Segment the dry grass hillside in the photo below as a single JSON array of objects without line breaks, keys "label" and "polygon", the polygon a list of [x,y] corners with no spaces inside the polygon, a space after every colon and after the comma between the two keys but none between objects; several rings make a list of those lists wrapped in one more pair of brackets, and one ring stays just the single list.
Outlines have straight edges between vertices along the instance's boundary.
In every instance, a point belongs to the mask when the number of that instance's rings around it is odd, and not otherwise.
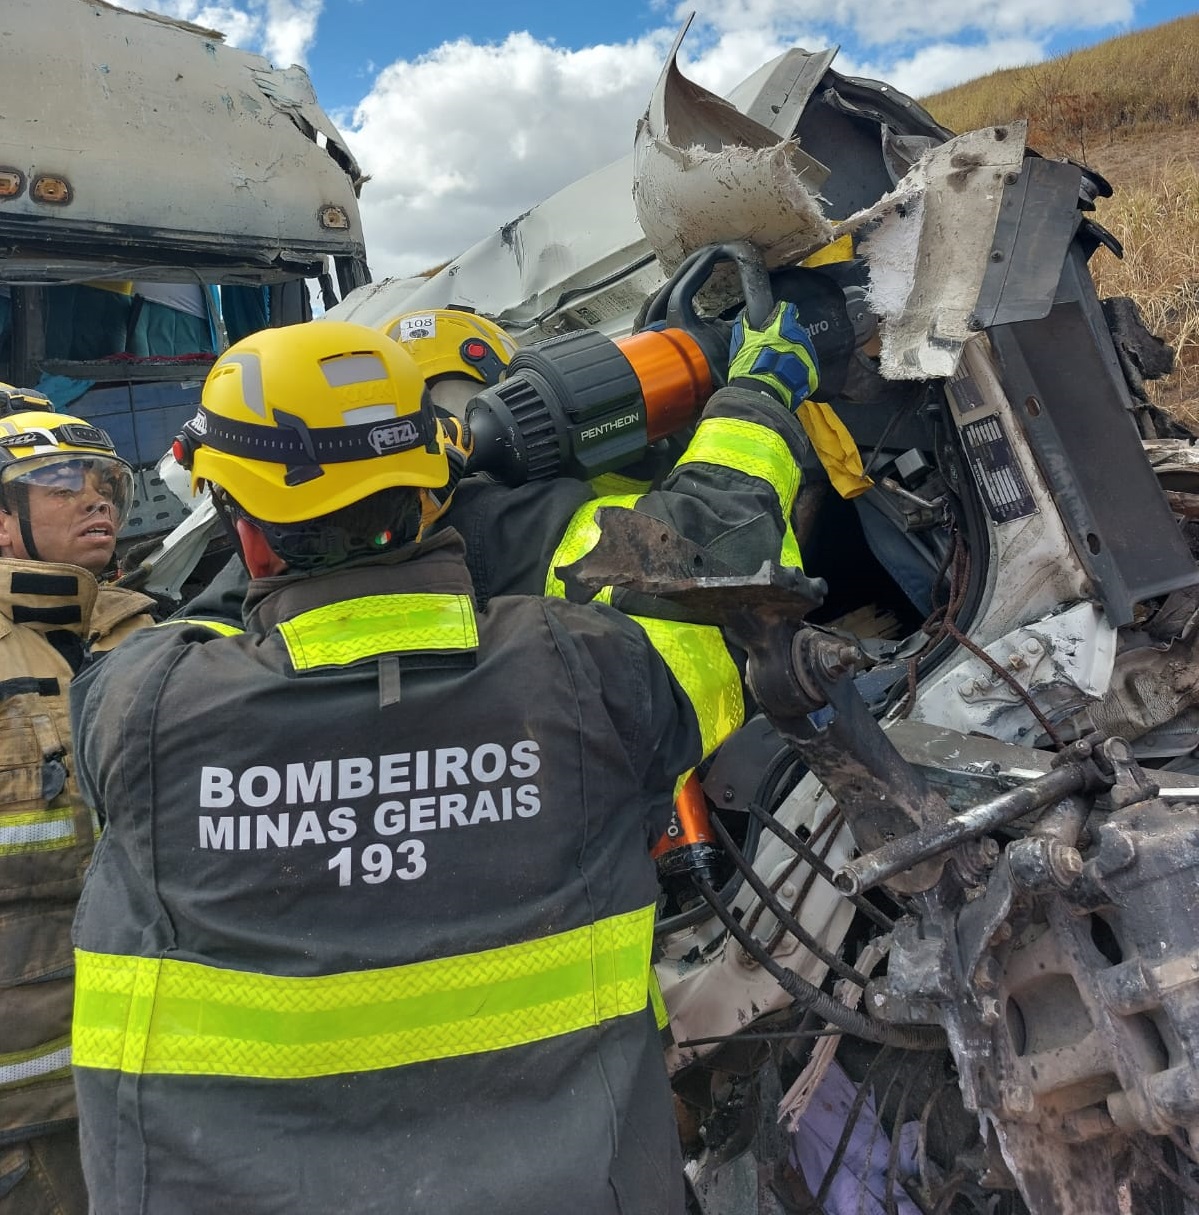
[{"label": "dry grass hillside", "polygon": [[939,122],[958,131],[1025,118],[1030,122],[1029,144],[1046,156],[1075,158],[1104,175],[1116,190],[1113,198],[1099,201],[1096,218],[1120,240],[1126,252],[1122,262],[1100,249],[1091,265],[1101,295],[1129,295],[1137,301],[1150,326],[1177,349],[1176,371],[1169,379],[1150,386],[1157,400],[1194,426],[1199,426],[1199,18],[1198,14],[1124,36],[1034,66],[998,72],[921,100]]}]

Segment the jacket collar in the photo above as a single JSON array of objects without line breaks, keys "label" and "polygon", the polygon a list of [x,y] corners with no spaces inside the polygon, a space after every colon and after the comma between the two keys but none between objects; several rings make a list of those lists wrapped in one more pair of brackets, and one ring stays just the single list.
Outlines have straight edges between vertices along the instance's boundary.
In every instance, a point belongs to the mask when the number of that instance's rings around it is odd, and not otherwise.
[{"label": "jacket collar", "polygon": [[93,575],[79,565],[59,565],[50,561],[27,561],[14,559],[0,560],[0,613],[11,623],[43,634],[58,628],[85,638],[91,627],[91,612],[100,586]]},{"label": "jacket collar", "polygon": [[7,558],[0,560],[0,635],[6,635],[14,625],[40,632],[69,631],[85,641],[111,630],[118,623],[148,610],[153,601],[145,596],[119,588],[102,587],[88,570],[76,565]]},{"label": "jacket collar", "polygon": [[248,631],[266,634],[282,623],[310,610],[351,599],[388,594],[440,594],[473,596],[473,587],[465,561],[465,549],[460,536],[451,529],[392,553],[347,564],[332,571],[313,574],[286,574],[280,577],[251,580],[245,602],[245,620]]}]

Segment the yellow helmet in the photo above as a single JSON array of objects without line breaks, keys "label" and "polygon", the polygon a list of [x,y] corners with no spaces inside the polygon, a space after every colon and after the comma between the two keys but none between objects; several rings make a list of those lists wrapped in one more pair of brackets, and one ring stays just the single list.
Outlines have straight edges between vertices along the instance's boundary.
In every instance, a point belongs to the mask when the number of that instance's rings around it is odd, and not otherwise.
[{"label": "yellow helmet", "polygon": [[[83,420],[67,415],[45,411],[23,411],[0,417],[0,508],[19,517],[24,525],[28,520],[28,494],[22,491],[31,486],[80,492],[90,476],[112,504],[115,527],[118,531],[127,518],[135,494],[131,466],[118,455],[109,434]],[[37,555],[30,536],[25,539],[31,555]]]},{"label": "yellow helmet", "polygon": [[353,323],[322,320],[260,331],[235,344],[216,361],[204,385],[201,406],[174,444],[174,455],[192,474],[193,493],[202,480],[222,487],[248,514],[268,522],[286,524],[317,518],[392,487],[440,488],[450,476],[441,433],[419,367],[405,351],[374,329]]},{"label": "yellow helmet", "polygon": [[512,338],[496,323],[476,314],[456,309],[443,309],[401,313],[379,327],[388,337],[404,346],[414,359],[428,383],[443,375],[465,376],[488,386],[498,383],[517,346]]},{"label": "yellow helmet", "polygon": [[8,415],[13,413],[30,411],[53,412],[55,408],[49,398],[36,390],[16,387],[0,381],[0,415]]}]

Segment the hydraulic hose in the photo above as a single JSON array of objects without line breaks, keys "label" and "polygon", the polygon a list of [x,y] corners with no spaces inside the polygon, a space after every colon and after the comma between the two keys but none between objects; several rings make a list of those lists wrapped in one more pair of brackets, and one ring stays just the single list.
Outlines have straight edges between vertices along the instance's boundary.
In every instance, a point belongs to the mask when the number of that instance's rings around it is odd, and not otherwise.
[{"label": "hydraulic hose", "polygon": [[[835,873],[827,863],[796,835],[776,820],[772,814],[756,802],[751,802],[747,808],[751,814],[774,834],[832,886],[836,889]],[[861,895],[846,895],[839,890],[854,906],[886,933],[894,928],[893,921]]]},{"label": "hydraulic hose", "polygon": [[793,914],[789,912],[739,849],[722,823],[713,815],[712,826],[724,850],[751,888],[782,926],[805,948],[839,976],[865,988],[869,980],[839,957],[826,950],[813,936],[804,929]]},{"label": "hydraulic hose", "polygon": [[844,1032],[877,1044],[917,1051],[935,1051],[945,1049],[947,1044],[944,1033],[939,1027],[887,1025],[873,1020],[854,1009],[848,1008],[820,989],[778,963],[743,927],[721,901],[710,883],[698,874],[691,877],[699,892],[734,939],[800,1005]]},{"label": "hydraulic hose", "polygon": [[[768,765],[756,788],[753,801],[773,806],[781,800],[781,792],[797,761],[793,756],[786,756],[781,763],[777,761]],[[703,923],[711,917],[711,908],[701,901],[689,909],[656,921],[654,933],[656,939],[661,939]],[[761,835],[761,825],[754,817],[746,820],[746,834],[741,847],[742,854],[754,855]],[[740,872],[734,871],[718,892],[721,899],[727,905],[736,897],[744,880]]]}]

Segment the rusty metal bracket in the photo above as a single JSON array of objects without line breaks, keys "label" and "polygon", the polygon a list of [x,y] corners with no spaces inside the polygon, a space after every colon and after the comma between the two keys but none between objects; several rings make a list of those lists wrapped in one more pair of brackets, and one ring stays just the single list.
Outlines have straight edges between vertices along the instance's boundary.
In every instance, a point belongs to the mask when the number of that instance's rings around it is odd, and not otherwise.
[{"label": "rusty metal bracket", "polygon": [[756,631],[753,616],[797,625],[824,600],[828,586],[823,580],[808,578],[801,569],[764,562],[758,571],[747,576],[713,557],[705,548],[680,535],[671,526],[643,513],[624,508],[606,507],[597,510],[595,521],[600,530],[599,540],[587,554],[570,565],[555,567],[557,576],[594,592],[608,586],[665,599],[686,609],[696,619],[736,631]]},{"label": "rusty metal bracket", "polygon": [[[869,851],[951,815],[946,802],[896,750],[855,689],[852,674],[869,663],[865,655],[846,639],[812,628],[800,628],[807,614],[823,600],[826,585],[796,569],[765,562],[755,575],[739,575],[716,563],[698,546],[678,535],[667,525],[635,511],[605,508],[596,513],[602,537],[587,556],[557,572],[592,590],[611,585],[668,600],[685,608],[690,618],[721,626],[749,653],[748,680],[762,710],[834,796],[860,849]],[[920,863],[918,858],[890,884],[904,893],[927,890],[939,880],[945,859],[939,857]]]}]

